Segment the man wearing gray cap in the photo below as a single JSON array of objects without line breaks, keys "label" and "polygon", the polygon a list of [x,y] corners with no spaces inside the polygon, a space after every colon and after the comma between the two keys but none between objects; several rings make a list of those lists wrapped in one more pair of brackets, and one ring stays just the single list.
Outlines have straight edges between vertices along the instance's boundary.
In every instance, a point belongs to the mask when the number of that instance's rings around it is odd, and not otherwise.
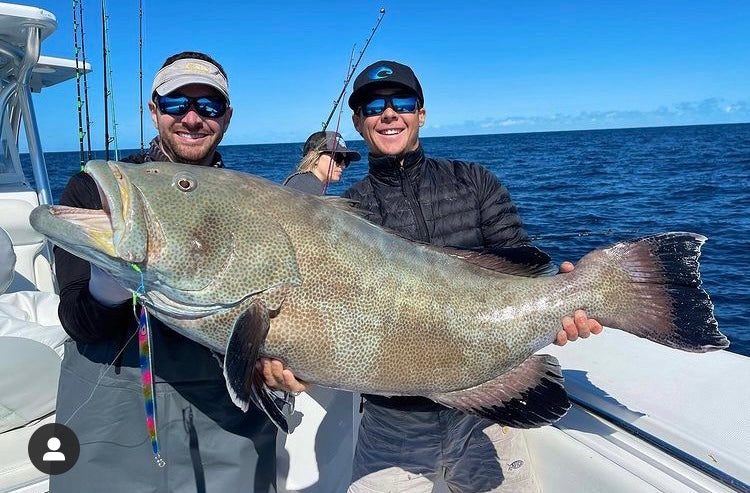
[{"label": "man wearing gray cap", "polygon": [[[171,330],[156,319],[151,319],[153,359],[152,365],[157,436],[165,466],[161,467],[154,459],[146,421],[140,376],[137,330],[130,294],[103,271],[55,246],[56,269],[61,299],[59,313],[62,325],[73,340],[66,343],[59,384],[56,420],[75,431],[81,446],[77,463],[66,473],[50,477],[52,493],[102,491],[177,492],[211,492],[216,491],[275,492],[275,451],[276,429],[264,413],[252,406],[245,414],[230,401],[219,362],[209,350]],[[194,165],[224,167],[217,148],[232,117],[227,76],[220,64],[203,53],[185,52],[169,57],[155,76],[149,109],[158,134],[147,151],[124,158],[126,162],[171,161]],[[85,172],[73,175],[61,197],[61,204],[91,209],[103,208],[95,182]]]},{"label": "man wearing gray cap", "polygon": [[166,160],[191,164],[223,166],[220,156],[216,149],[229,125],[232,113],[230,103],[227,77],[220,65],[208,57],[198,53],[184,52],[169,58],[155,76],[152,87],[152,96],[149,106],[151,117],[159,135],[155,137],[147,154],[150,159],[146,159],[146,155],[135,155],[125,161],[140,161],[140,157],[151,161]]}]

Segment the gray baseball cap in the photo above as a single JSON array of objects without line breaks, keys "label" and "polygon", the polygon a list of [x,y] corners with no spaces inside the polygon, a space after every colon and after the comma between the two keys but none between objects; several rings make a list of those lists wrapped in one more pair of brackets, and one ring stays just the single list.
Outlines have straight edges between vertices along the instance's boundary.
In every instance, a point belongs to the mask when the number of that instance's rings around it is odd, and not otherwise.
[{"label": "gray baseball cap", "polygon": [[214,88],[218,91],[229,101],[229,92],[227,79],[221,72],[218,67],[208,61],[192,58],[182,58],[175,61],[159,70],[156,75],[152,87],[152,94],[155,92],[161,96],[168,94],[184,86],[191,84],[203,84]]},{"label": "gray baseball cap", "polygon": [[311,151],[324,152],[333,152],[345,154],[350,161],[357,161],[361,159],[360,153],[351,149],[347,148],[345,141],[339,133],[330,131],[319,131],[310,135],[304,145],[303,150],[303,156]]}]

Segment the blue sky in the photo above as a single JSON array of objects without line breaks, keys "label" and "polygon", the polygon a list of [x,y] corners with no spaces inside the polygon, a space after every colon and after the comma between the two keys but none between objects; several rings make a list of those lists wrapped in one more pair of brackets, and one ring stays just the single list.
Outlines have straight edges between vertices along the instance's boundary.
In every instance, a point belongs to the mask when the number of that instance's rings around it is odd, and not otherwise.
[{"label": "blue sky", "polygon": [[[321,127],[342,87],[352,52],[356,59],[383,6],[387,12],[358,68],[380,59],[398,60],[413,67],[425,90],[427,121],[421,136],[434,136],[648,126],[750,122],[750,1],[725,1],[503,1],[451,2],[437,1],[281,1],[277,2],[144,0],[143,85],[147,98],[153,76],[167,56],[183,50],[205,51],[215,57],[228,71],[234,118],[223,144],[299,142]],[[108,0],[113,90],[120,149],[140,146],[138,54],[138,0]],[[70,81],[34,96],[45,151],[77,150],[76,84]],[[85,53],[94,70],[88,76],[93,148],[103,149],[102,70],[100,0],[84,0]],[[27,3],[51,11],[58,19],[58,30],[42,44],[44,55],[70,58],[74,55],[71,0],[41,0]],[[357,138],[345,103],[339,129],[346,138]],[[155,132],[145,112],[144,133],[147,142]]]}]

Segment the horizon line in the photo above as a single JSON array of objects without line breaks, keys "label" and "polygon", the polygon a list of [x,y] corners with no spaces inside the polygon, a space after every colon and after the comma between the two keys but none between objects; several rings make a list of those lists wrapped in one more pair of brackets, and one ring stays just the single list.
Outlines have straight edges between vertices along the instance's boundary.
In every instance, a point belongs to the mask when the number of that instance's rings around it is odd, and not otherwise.
[{"label": "horizon line", "polygon": [[[666,128],[696,127],[705,126],[738,125],[749,125],[750,121],[745,122],[704,123],[690,124],[662,125],[630,126],[599,128],[570,129],[552,130],[539,130],[479,133],[475,133],[452,135],[419,136],[420,140],[425,139],[454,138],[499,135],[542,134],[551,133],[578,132],[596,132],[618,130],[632,130],[643,129]],[[234,147],[239,146],[268,145],[282,145],[303,144],[304,140],[299,141],[281,142],[263,142],[232,144],[219,144],[218,148]],[[80,153],[80,149],[71,150],[43,151],[43,153]],[[140,149],[140,145],[133,147],[123,147],[118,149],[118,151],[131,151]],[[347,142],[364,142],[362,138],[358,139],[347,139]],[[105,149],[92,149],[92,152],[105,152]],[[28,154],[28,150],[18,153],[23,156]],[[144,142],[144,150],[147,149]]]}]

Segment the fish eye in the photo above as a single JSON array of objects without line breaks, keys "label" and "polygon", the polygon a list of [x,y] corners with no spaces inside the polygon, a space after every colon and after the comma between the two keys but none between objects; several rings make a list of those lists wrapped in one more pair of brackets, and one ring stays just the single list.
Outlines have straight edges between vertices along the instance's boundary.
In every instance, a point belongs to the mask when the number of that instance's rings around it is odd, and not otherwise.
[{"label": "fish eye", "polygon": [[175,176],[173,184],[180,190],[186,192],[194,190],[196,187],[197,182],[193,176],[187,173],[180,173]]}]

